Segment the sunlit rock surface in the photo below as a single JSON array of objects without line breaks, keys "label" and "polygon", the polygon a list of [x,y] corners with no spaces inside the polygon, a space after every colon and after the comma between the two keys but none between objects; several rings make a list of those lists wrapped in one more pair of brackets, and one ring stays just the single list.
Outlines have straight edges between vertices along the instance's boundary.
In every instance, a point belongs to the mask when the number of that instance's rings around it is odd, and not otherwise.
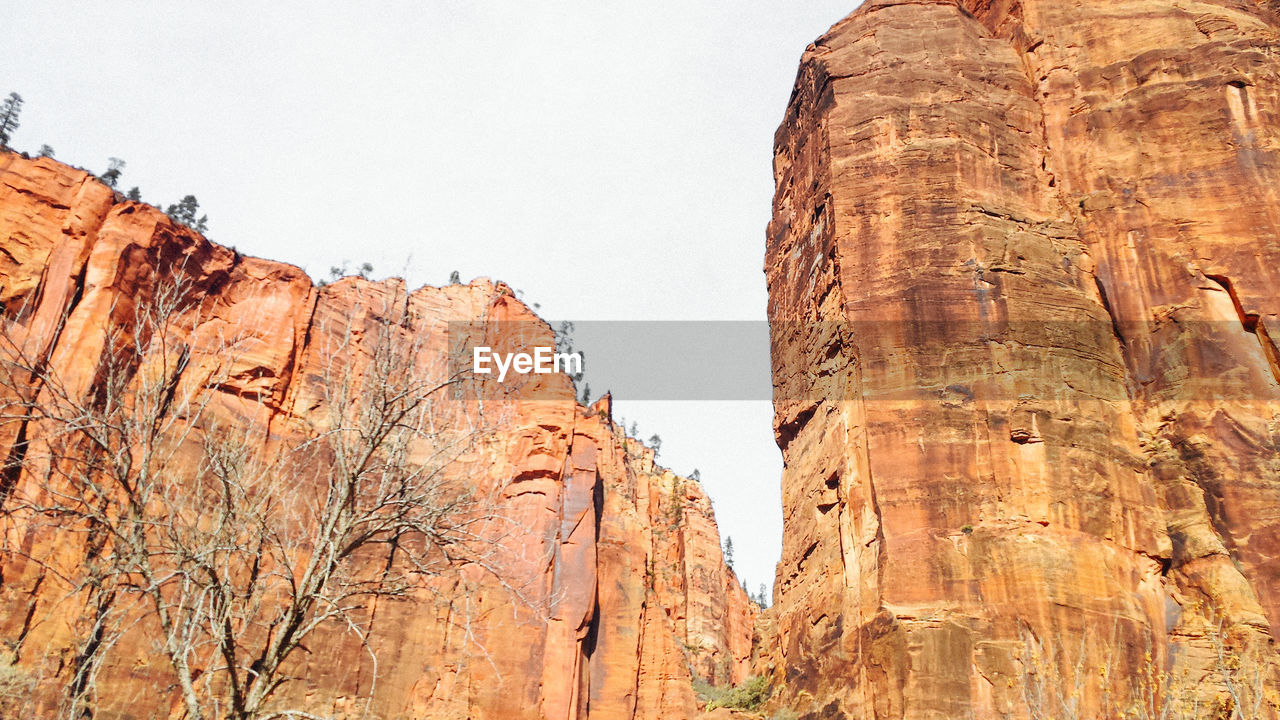
[{"label": "sunlit rock surface", "polygon": [[962,2],[870,0],[807,49],[775,147],[776,192],[765,265],[770,297],[777,439],[784,452],[784,546],[762,655],[788,707],[823,718],[981,718],[1069,716],[1054,702],[1077,697],[1083,717],[1110,717],[1137,703],[1154,711],[1183,702],[1175,717],[1235,717],[1223,665],[1247,655],[1265,714],[1277,703],[1274,641],[1280,633],[1280,225],[1280,41],[1275,3],[1017,0]]},{"label": "sunlit rock surface", "polygon": [[[578,405],[566,376],[539,376],[515,388],[485,385],[486,438],[449,470],[497,504],[490,510],[502,519],[489,574],[469,571],[443,578],[432,593],[370,602],[367,612],[377,664],[353,634],[329,627],[297,655],[300,679],[282,692],[294,705],[325,716],[407,718],[649,719],[691,717],[697,713],[691,682],[694,675],[723,684],[747,677],[755,609],[724,562],[711,504],[697,483],[656,466],[649,451],[611,422],[608,398],[589,408]],[[123,200],[91,176],[47,159],[28,160],[8,152],[0,155],[0,302],[8,352],[47,359],[56,374],[77,392],[88,392],[112,348],[104,346],[104,328],[130,333],[132,315],[166,279],[181,274],[199,301],[182,382],[197,382],[219,342],[235,337],[235,363],[212,393],[209,416],[260,433],[264,446],[324,425],[324,352],[337,346],[352,359],[367,353],[376,314],[396,313],[407,336],[421,339],[419,365],[444,367],[451,321],[497,334],[509,327],[529,328],[541,345],[553,344],[552,331],[502,285],[485,282],[409,291],[397,280],[374,282],[352,277],[318,288],[297,267],[248,257],[208,242],[147,205]],[[0,560],[0,638],[23,672],[40,681],[34,692],[36,717],[52,716],[75,647],[86,631],[83,594],[70,594],[50,569],[72,568],[83,559],[84,539],[5,519],[6,554]],[[166,717],[180,711],[163,656],[152,648],[145,619],[113,649],[101,676],[96,718]],[[0,424],[0,455],[14,460],[14,447],[39,442],[40,424],[12,417]],[[18,373],[0,391],[6,415],[21,415],[18,397],[39,392]],[[30,468],[4,475],[4,497],[36,481]],[[511,338],[488,337],[496,347]]]}]

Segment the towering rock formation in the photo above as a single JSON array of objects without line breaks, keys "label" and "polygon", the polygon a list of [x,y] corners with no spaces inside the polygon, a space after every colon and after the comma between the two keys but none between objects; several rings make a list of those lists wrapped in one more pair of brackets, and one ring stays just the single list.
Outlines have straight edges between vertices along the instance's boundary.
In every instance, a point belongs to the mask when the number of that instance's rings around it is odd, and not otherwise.
[{"label": "towering rock formation", "polygon": [[787,705],[822,718],[1113,717],[1145,707],[1142,717],[1272,717],[1278,704],[1275,642],[1280,633],[1280,131],[1280,6],[1264,1],[869,0],[807,50],[775,149],[776,193],[765,266],[770,295],[777,439],[784,453],[784,541],[767,655]]},{"label": "towering rock formation", "polygon": [[[695,715],[692,674],[719,682],[741,681],[748,669],[755,609],[724,562],[711,506],[698,484],[654,465],[653,454],[612,424],[608,399],[588,409],[577,404],[567,377],[552,374],[513,384],[483,383],[475,397],[440,411],[475,423],[484,405],[483,441],[468,449],[447,472],[492,504],[486,528],[495,544],[484,573],[473,566],[442,575],[429,591],[368,601],[361,622],[372,629],[369,648],[343,626],[327,627],[296,656],[298,681],[285,686],[281,697],[320,716],[400,718],[658,719]],[[412,341],[412,368],[438,374],[462,327],[495,345],[552,345],[552,332],[502,285],[483,282],[408,292],[401,281],[371,282],[353,277],[318,288],[296,267],[252,258],[208,242],[145,204],[125,201],[93,177],[45,158],[33,160],[0,154],[0,303],[5,381],[0,391],[0,457],[6,457],[0,498],[39,497],[43,480],[35,450],[50,426],[27,409],[48,389],[39,378],[55,377],[77,398],[100,390],[105,367],[121,360],[119,341],[138,331],[142,310],[176,277],[188,298],[173,385],[193,387],[208,404],[179,453],[221,425],[255,439],[252,451],[324,430],[335,389],[322,381],[335,366],[367,374],[380,326]],[[0,578],[1,681],[30,695],[0,697],[0,714],[50,718],[93,632],[94,588],[66,584],[93,552],[84,533],[66,533],[39,515],[12,515],[5,506]],[[109,650],[97,684],[95,719],[180,715],[172,674],[156,645],[153,620],[145,616]],[[33,376],[13,364],[32,359],[51,370]],[[235,354],[214,358],[234,338]]]}]

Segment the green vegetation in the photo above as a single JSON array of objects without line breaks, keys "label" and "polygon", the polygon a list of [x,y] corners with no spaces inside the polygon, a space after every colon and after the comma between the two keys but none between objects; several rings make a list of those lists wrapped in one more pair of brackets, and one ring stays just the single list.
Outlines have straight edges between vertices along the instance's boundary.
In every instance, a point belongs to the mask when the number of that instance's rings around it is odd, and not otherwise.
[{"label": "green vegetation", "polygon": [[[207,215],[198,213],[199,203],[193,195],[187,195],[179,202],[168,206],[164,212],[174,220],[202,234],[208,231]],[[20,116],[24,100],[17,92],[11,92],[4,100],[0,101],[0,147],[11,149],[10,142],[13,132],[20,126]],[[112,156],[108,161],[107,169],[97,176],[104,184],[113,189],[117,189],[126,164],[124,160]],[[54,158],[56,153],[49,144],[41,144],[36,156]],[[130,201],[143,202],[140,190],[135,185],[124,197]]]},{"label": "green vegetation", "polygon": [[684,513],[685,479],[677,474],[672,485],[671,501],[667,517],[669,529],[673,531],[681,526],[684,520]]},{"label": "green vegetation", "polygon": [[114,189],[117,185],[126,164],[124,160],[114,157],[108,158],[108,169],[99,176],[103,183]]},{"label": "green vegetation", "polygon": [[771,687],[767,676],[752,676],[739,685],[730,687],[718,687],[699,679],[694,681],[694,689],[700,703],[704,703],[704,712],[719,708],[749,711],[757,710],[770,697]]},{"label": "green vegetation", "polygon": [[0,147],[8,147],[12,134],[19,126],[19,121],[23,98],[17,93],[12,91],[0,105]]},{"label": "green vegetation", "polygon": [[[557,353],[568,354],[577,354],[582,360],[581,366],[577,368],[577,372],[567,373],[575,389],[575,393],[580,395],[582,404],[587,405],[590,401],[590,395],[589,388],[585,386],[584,378],[586,363],[584,352],[576,348],[573,337],[575,329],[574,324],[568,321],[563,321],[555,332],[555,344]],[[533,302],[532,306],[535,311],[541,310],[539,304]]]},{"label": "green vegetation", "polygon": [[352,272],[349,268],[348,262],[344,260],[342,266],[331,266],[329,270],[329,279],[322,279],[317,282],[317,287],[324,287],[341,279],[353,275],[368,280],[374,270],[374,266],[369,262],[362,263],[356,271]]},{"label": "green vegetation", "polygon": [[169,205],[165,212],[171,219],[184,225],[195,231],[204,234],[207,230],[207,215],[197,215],[199,208],[198,200],[192,195],[187,195],[178,203]]}]

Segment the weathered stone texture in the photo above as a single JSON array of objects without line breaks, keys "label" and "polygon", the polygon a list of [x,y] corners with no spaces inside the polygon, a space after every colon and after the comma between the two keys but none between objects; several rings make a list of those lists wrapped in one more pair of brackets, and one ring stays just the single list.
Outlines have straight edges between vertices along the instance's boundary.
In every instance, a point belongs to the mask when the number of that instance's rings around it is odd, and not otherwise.
[{"label": "weathered stone texture", "polygon": [[[384,718],[620,719],[692,717],[696,712],[690,672],[714,679],[742,679],[747,673],[755,609],[721,558],[719,536],[708,499],[697,484],[654,465],[652,454],[612,424],[608,399],[589,409],[576,404],[567,377],[537,376],[514,388],[486,385],[486,417],[492,426],[483,443],[460,459],[457,474],[484,496],[497,496],[503,522],[494,564],[500,577],[468,571],[411,600],[380,599],[368,607],[379,668],[370,712]],[[352,277],[317,289],[298,267],[247,257],[208,242],[147,205],[123,201],[91,176],[47,159],[28,160],[6,152],[0,156],[0,308],[9,352],[44,358],[75,393],[87,392],[114,349],[106,343],[105,328],[130,329],[134,312],[168,276],[183,275],[200,302],[182,383],[207,381],[216,347],[235,337],[235,363],[212,391],[210,416],[261,432],[264,445],[325,428],[325,363],[339,355],[355,367],[369,355],[374,315],[392,308],[405,318],[404,333],[422,340],[415,362],[422,367],[444,365],[451,321],[480,329],[490,344],[552,344],[552,331],[499,283],[407,290],[399,280],[372,282]],[[24,672],[39,678],[37,712],[51,714],[73,648],[84,631],[81,595],[67,596],[65,588],[32,557],[52,567],[72,567],[84,557],[80,538],[9,520],[4,529],[9,552],[0,561],[0,635]],[[375,675],[367,650],[351,635],[334,627],[311,642],[297,669],[303,679],[285,691],[313,712],[363,718]],[[146,622],[112,651],[101,681],[97,718],[167,717],[173,697],[164,659],[145,641]],[[0,455],[15,461],[14,448],[37,442],[40,424],[19,419],[22,399],[40,391],[23,373],[8,373],[1,392]],[[31,467],[5,474],[2,497],[35,480]],[[534,334],[531,339],[500,336],[509,327]]]},{"label": "weathered stone texture", "polygon": [[784,542],[767,656],[795,707],[879,718],[1024,717],[1034,658],[1050,654],[1116,670],[1106,683],[1086,682],[1086,708],[1138,694],[1146,668],[1208,675],[1196,691],[1212,706],[1227,692],[1212,664],[1213,640],[1264,648],[1280,634],[1280,369],[1273,338],[1280,337],[1279,21],[1265,3],[1011,0],[967,3],[869,0],[807,50],[775,150],[776,193],[765,267],[770,292],[777,439],[784,453]]}]

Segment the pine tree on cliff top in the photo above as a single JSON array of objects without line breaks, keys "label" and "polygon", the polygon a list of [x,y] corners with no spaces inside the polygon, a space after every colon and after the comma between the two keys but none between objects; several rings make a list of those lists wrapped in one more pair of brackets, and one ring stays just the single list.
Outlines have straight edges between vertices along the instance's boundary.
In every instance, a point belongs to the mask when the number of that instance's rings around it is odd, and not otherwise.
[{"label": "pine tree on cliff top", "polygon": [[108,161],[108,168],[100,177],[103,183],[112,188],[116,187],[126,164],[124,160],[112,156]]},{"label": "pine tree on cliff top", "polygon": [[3,103],[0,103],[0,145],[7,148],[12,134],[19,126],[19,118],[23,101],[22,97],[17,92],[11,92]]},{"label": "pine tree on cliff top", "polygon": [[172,219],[200,233],[207,232],[207,215],[197,215],[199,208],[198,200],[192,195],[187,195],[178,203],[169,205],[165,211]]}]

